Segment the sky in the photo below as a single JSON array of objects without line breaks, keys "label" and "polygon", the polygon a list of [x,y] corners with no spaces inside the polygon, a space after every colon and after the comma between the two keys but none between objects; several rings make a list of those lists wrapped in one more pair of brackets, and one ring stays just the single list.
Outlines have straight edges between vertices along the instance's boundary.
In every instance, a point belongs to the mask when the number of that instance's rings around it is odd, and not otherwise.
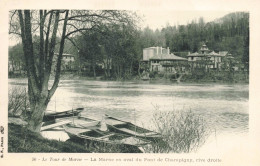
[{"label": "sky", "polygon": [[205,22],[209,22],[222,17],[231,12],[227,11],[186,11],[188,12],[180,11],[173,11],[167,10],[169,11],[157,10],[145,10],[143,11],[139,11],[137,12],[141,17],[143,20],[140,26],[143,28],[147,26],[154,30],[159,29],[166,26],[167,24],[172,25],[185,25],[189,23],[193,20],[197,20],[201,17],[203,17]]},{"label": "sky", "polygon": [[[188,12],[183,11],[179,11],[161,10],[141,10],[136,12],[141,17],[142,21],[140,22],[140,26],[142,29],[148,26],[153,30],[160,29],[164,27],[168,24],[169,25],[185,25],[189,23],[193,20],[197,20],[201,17],[203,17],[205,22],[209,22],[222,17],[231,12],[225,11],[186,11]],[[9,38],[9,46],[13,46],[19,42],[16,38]]]}]

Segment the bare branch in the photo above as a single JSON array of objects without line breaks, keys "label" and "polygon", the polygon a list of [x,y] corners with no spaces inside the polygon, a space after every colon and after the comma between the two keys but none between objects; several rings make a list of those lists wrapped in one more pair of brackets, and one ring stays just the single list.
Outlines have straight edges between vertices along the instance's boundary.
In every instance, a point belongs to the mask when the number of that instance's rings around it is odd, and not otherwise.
[{"label": "bare branch", "polygon": [[45,40],[45,53],[44,57],[45,69],[47,66],[46,67],[47,62],[46,64],[47,60],[48,52],[49,39],[50,27],[53,15],[53,11],[52,11],[50,16],[49,19],[49,23],[48,23],[46,35]]},{"label": "bare branch", "polygon": [[61,38],[60,48],[57,62],[55,78],[53,85],[49,91],[49,95],[48,93],[49,98],[51,98],[56,90],[58,86],[60,79],[61,64],[63,52],[64,46],[66,35],[66,30],[68,18],[69,11],[66,11],[65,18],[63,26],[63,30]]},{"label": "bare branch", "polygon": [[78,45],[77,47],[77,45],[73,40],[68,37],[65,38],[67,39],[79,50],[80,49]]},{"label": "bare branch", "polygon": [[54,50],[56,41],[56,36],[58,28],[58,22],[60,14],[59,11],[56,11],[55,17],[55,21],[53,29],[53,31],[50,44],[49,47],[49,55],[46,62],[46,67],[44,75],[44,80],[43,84],[46,86],[43,86],[44,90],[48,88],[48,83],[51,71],[52,62],[54,54]]},{"label": "bare branch", "polygon": [[13,34],[21,36],[21,33],[9,31],[9,34]]},{"label": "bare branch", "polygon": [[80,32],[86,30],[91,30],[95,28],[93,27],[89,28],[83,28],[77,29],[73,31],[72,31],[65,36],[65,38],[67,38],[72,34],[78,32]]}]

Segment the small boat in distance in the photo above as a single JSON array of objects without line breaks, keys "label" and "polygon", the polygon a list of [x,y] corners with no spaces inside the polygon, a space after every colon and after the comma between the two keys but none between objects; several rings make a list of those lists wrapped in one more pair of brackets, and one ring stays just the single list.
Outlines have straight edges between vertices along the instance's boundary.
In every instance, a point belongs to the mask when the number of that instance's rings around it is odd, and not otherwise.
[{"label": "small boat in distance", "polygon": [[134,136],[140,138],[147,139],[152,141],[156,141],[161,140],[162,137],[161,136],[159,133],[149,130],[139,126],[135,125],[130,122],[123,121],[105,114],[105,122],[109,131],[114,132],[126,134]]},{"label": "small boat in distance", "polygon": [[84,108],[77,108],[75,109],[69,110],[60,112],[48,111],[45,112],[43,118],[43,122],[55,120],[55,119],[60,118],[75,116],[80,115],[78,114],[84,110]]}]

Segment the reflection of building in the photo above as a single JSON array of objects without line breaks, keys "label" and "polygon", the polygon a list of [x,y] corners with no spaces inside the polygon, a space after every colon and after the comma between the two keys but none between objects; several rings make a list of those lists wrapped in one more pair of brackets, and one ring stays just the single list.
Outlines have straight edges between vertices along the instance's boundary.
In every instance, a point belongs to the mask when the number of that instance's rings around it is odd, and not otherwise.
[{"label": "reflection of building", "polygon": [[210,51],[206,45],[204,44],[199,51],[199,52],[192,53],[187,55],[188,57],[188,61],[192,63],[193,61],[194,65],[195,66],[206,65],[210,68],[220,68],[220,67],[223,63],[223,59],[227,54],[229,52],[225,51],[220,51],[219,53],[213,52],[215,51]]},{"label": "reflection of building", "polygon": [[166,50],[166,48],[158,47],[150,47],[148,48],[144,48],[143,51],[143,59],[142,63],[145,65],[147,65],[150,71],[169,72],[184,71],[188,59],[180,57],[170,53],[170,51],[169,46]]}]

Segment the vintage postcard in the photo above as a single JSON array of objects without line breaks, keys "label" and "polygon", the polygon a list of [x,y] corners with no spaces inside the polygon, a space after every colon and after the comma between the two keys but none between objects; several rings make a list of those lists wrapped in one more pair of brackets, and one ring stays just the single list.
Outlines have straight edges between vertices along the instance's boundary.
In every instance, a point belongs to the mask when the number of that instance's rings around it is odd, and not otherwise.
[{"label": "vintage postcard", "polygon": [[29,1],[23,2],[6,0],[1,3],[1,64],[1,82],[0,165],[142,165],[259,165],[259,108],[258,50],[259,34],[259,12],[257,6],[259,2],[253,0],[248,2],[236,1],[159,1],[155,0],[129,1],[45,1]]}]

